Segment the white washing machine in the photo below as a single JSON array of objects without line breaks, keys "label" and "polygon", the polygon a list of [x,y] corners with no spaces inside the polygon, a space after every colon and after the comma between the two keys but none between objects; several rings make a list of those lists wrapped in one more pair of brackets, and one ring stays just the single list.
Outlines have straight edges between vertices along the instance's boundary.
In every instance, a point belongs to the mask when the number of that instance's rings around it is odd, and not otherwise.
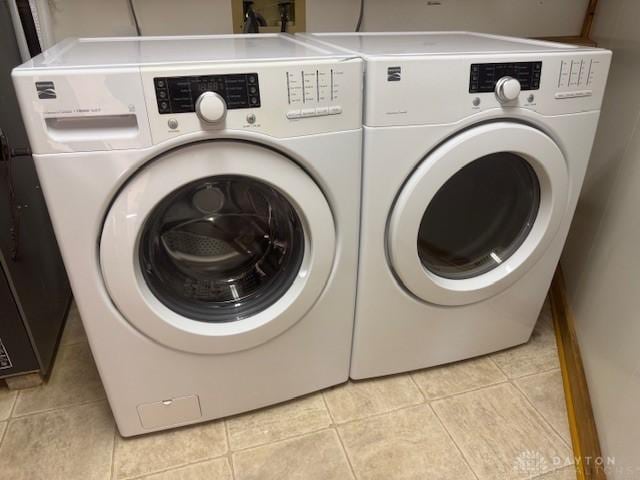
[{"label": "white washing machine", "polygon": [[510,347],[529,340],[565,241],[588,162],[612,54],[605,50],[463,32],[437,33],[396,33],[318,34],[307,37],[342,48],[365,59],[365,98],[362,221],[358,290],[351,377],[362,378],[395,373],[446,363]]},{"label": "white washing machine", "polygon": [[39,175],[87,335],[121,434],[127,436],[217,418],[283,401],[348,379],[354,312],[357,263],[361,165],[362,60],[280,35],[77,39],[65,41],[14,70],[13,76]]}]

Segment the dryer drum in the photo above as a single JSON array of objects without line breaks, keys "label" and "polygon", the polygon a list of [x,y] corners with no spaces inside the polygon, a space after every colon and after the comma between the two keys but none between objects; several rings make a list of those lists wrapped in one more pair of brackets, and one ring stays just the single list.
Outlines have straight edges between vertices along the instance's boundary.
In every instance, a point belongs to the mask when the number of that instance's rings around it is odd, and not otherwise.
[{"label": "dryer drum", "polygon": [[[285,293],[297,275],[304,254],[304,236],[300,220],[294,208],[284,195],[260,180],[234,175],[228,175],[199,180],[186,185],[170,194],[156,206],[145,223],[139,250],[142,273],[149,287],[156,297],[168,307],[180,314],[195,320],[211,322],[226,322],[242,319],[268,307]],[[215,191],[216,201],[203,208],[202,197]]]},{"label": "dryer drum", "polygon": [[428,206],[420,224],[417,243],[419,256],[424,266],[437,275],[451,279],[463,279],[478,276],[491,270],[510,257],[525,241],[536,219],[540,203],[540,185],[536,173],[527,160],[512,152],[498,152],[477,159],[465,166],[449,179],[438,191]]}]

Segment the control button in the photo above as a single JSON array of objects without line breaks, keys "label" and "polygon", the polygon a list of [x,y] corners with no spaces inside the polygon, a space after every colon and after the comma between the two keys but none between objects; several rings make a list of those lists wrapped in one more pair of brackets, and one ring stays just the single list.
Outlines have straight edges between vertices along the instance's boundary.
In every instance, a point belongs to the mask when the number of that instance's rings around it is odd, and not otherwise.
[{"label": "control button", "polygon": [[165,88],[166,84],[165,80],[163,79],[155,79],[155,83],[157,88]]},{"label": "control button", "polygon": [[162,101],[158,103],[159,112],[162,113],[166,113],[170,111],[169,104],[167,101]]},{"label": "control button", "polygon": [[327,107],[319,107],[317,108],[316,109],[316,116],[324,116],[329,115],[329,108]]},{"label": "control button", "polygon": [[256,118],[255,114],[248,114],[246,117],[246,121],[250,124],[254,124],[256,120]]},{"label": "control button", "polygon": [[172,118],[168,120],[167,124],[170,129],[174,130],[178,128],[178,121],[174,118]]},{"label": "control button", "polygon": [[520,93],[521,89],[520,82],[516,79],[509,76],[506,76],[499,79],[495,87],[495,94],[498,99],[501,103],[509,102],[517,99]]},{"label": "control button", "polygon": [[558,99],[574,98],[587,97],[592,96],[593,93],[592,90],[586,90],[582,91],[559,92],[555,93],[555,98]]},{"label": "control button", "polygon": [[531,103],[535,100],[535,96],[533,94],[529,94],[527,98],[527,100],[530,104]]},{"label": "control button", "polygon": [[329,115],[334,115],[341,114],[342,112],[342,107],[340,106],[330,106],[328,110],[329,110]]},{"label": "control button", "polygon": [[254,75],[249,75],[247,78],[248,83],[250,84],[254,84],[256,83],[257,79]]},{"label": "control button", "polygon": [[481,99],[479,97],[475,97],[472,102],[473,105],[475,106],[479,106],[481,102]]},{"label": "control button", "polygon": [[316,109],[314,108],[310,108],[308,109],[303,109],[300,111],[302,117],[308,117],[315,116],[316,114]]},{"label": "control button", "polygon": [[165,90],[161,90],[157,92],[159,98],[164,99],[167,97],[167,92]]},{"label": "control button", "polygon": [[289,119],[296,119],[301,117],[301,110],[291,110],[286,113],[286,117]]},{"label": "control button", "polygon": [[255,95],[257,91],[256,87],[254,86],[250,86],[249,88],[249,92],[251,95]]},{"label": "control button", "polygon": [[257,105],[258,103],[258,98],[256,97],[250,97],[250,104],[253,105]]},{"label": "control button", "polygon": [[223,119],[226,114],[226,104],[223,98],[219,94],[210,91],[206,91],[198,97],[195,107],[196,112],[201,119],[209,123],[215,123]]}]

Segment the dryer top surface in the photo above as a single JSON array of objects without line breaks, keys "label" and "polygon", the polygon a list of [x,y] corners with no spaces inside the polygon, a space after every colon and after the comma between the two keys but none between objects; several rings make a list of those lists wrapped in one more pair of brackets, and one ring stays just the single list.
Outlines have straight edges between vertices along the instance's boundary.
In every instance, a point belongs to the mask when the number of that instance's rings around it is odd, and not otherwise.
[{"label": "dryer top surface", "polygon": [[331,57],[345,57],[349,55],[329,46],[307,44],[289,35],[275,34],[249,34],[243,35],[162,36],[154,37],[73,38],[64,40],[22,65],[19,69],[98,68],[165,64],[235,62],[303,60]]},{"label": "dryer top surface", "polygon": [[365,56],[401,56],[476,54],[497,53],[537,53],[544,52],[569,51],[586,48],[572,45],[535,40],[468,32],[371,32],[367,33],[330,33],[310,34],[305,37]]}]

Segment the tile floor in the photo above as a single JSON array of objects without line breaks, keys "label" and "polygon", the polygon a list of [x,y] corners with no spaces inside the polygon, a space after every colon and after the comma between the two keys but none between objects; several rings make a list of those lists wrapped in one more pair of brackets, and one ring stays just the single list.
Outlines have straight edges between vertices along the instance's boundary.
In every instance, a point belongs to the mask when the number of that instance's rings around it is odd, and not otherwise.
[{"label": "tile floor", "polygon": [[487,480],[537,478],[541,480],[567,480],[576,478],[572,465],[565,463],[572,455],[562,384],[549,310],[546,305],[529,344],[473,360],[380,379],[351,382],[277,406],[218,421],[130,439],[122,439],[117,432],[75,308],[71,311],[53,373],[45,386],[15,392],[0,387],[0,479],[156,479],[286,480],[363,479],[418,479]]}]

